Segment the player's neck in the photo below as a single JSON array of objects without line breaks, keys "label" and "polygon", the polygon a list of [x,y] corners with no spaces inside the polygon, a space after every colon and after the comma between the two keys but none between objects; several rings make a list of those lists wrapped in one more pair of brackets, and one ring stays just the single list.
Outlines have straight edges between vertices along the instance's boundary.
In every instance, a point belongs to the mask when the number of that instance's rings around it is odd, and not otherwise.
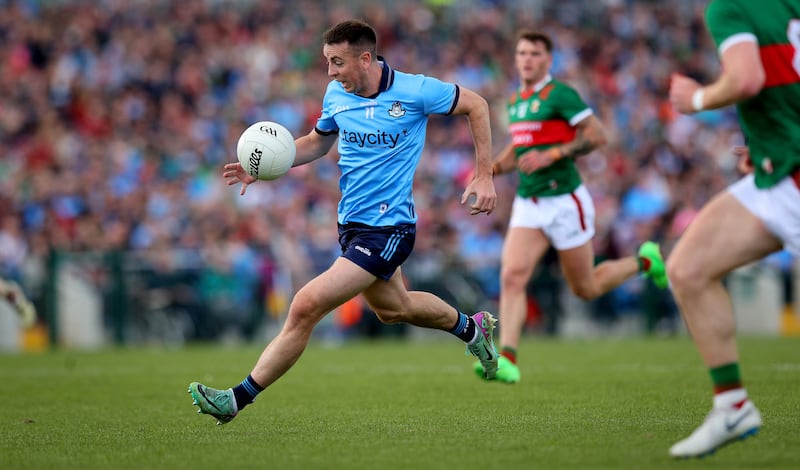
[{"label": "player's neck", "polygon": [[521,80],[520,91],[523,92],[537,92],[541,90],[552,78],[549,72],[542,77],[536,78],[529,80]]},{"label": "player's neck", "polygon": [[378,61],[374,61],[370,66],[367,73],[366,87],[356,93],[358,96],[367,97],[371,97],[378,94],[380,89],[383,69],[382,63]]}]

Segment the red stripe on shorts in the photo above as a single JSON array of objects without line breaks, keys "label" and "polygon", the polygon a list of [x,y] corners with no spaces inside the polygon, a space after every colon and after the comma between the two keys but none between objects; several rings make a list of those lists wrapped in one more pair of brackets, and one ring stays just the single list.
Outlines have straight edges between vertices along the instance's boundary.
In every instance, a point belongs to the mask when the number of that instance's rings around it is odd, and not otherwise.
[{"label": "red stripe on shorts", "polygon": [[586,223],[584,211],[580,200],[574,192],[570,193],[570,194],[577,207],[582,231],[586,231]]}]

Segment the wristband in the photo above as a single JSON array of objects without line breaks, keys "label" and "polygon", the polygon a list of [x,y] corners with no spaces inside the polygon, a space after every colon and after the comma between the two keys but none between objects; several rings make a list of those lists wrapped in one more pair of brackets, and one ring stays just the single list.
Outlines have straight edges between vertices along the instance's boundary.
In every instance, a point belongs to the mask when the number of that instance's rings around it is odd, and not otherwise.
[{"label": "wristband", "polygon": [[692,94],[692,106],[694,111],[698,112],[704,110],[704,88],[699,88]]}]

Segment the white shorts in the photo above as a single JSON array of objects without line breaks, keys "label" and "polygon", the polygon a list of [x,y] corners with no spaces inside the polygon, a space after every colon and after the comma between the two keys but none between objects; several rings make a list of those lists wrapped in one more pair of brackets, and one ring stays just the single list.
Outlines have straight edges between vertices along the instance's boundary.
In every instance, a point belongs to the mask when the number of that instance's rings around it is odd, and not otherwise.
[{"label": "white shorts", "polygon": [[800,190],[796,182],[788,176],[772,187],[764,189],[760,189],[756,187],[753,174],[749,174],[727,188],[731,194],[752,213],[761,220],[772,234],[783,241],[785,249],[794,255],[800,256]]},{"label": "white shorts", "polygon": [[565,250],[580,246],[591,240],[595,233],[595,208],[590,195],[584,184],[571,193],[555,196],[524,198],[517,195],[514,200],[509,224],[509,228],[519,227],[541,229],[557,250]]}]

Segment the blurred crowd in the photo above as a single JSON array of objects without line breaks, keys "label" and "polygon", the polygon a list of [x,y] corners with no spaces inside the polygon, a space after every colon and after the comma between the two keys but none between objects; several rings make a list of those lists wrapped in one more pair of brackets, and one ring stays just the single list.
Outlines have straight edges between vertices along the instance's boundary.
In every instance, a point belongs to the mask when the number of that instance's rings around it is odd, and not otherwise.
[{"label": "blurred crowd", "polygon": [[[518,84],[512,62],[516,33],[526,27],[549,33],[555,41],[553,76],[574,85],[607,127],[610,144],[579,161],[597,208],[596,253],[602,258],[631,254],[645,238],[660,241],[666,253],[703,203],[737,176],[731,147],[742,142],[733,109],[687,117],[676,114],[667,100],[669,73],[680,70],[706,83],[716,76],[720,62],[702,22],[703,1],[426,1],[325,2],[308,0],[219,1],[105,0],[0,0],[0,273],[35,291],[47,274],[47,257],[55,250],[65,253],[123,251],[153,273],[192,272],[186,280],[203,306],[216,305],[233,315],[252,300],[276,310],[286,307],[269,296],[280,286],[289,293],[323,269],[338,255],[335,210],[339,194],[335,155],[293,170],[279,180],[254,184],[244,197],[223,182],[221,165],[235,159],[236,138],[248,124],[262,119],[282,123],[297,137],[313,129],[328,78],[321,50],[321,33],[335,22],[355,16],[370,22],[379,34],[379,52],[396,69],[439,77],[478,91],[492,106],[494,147],[506,145],[505,100]],[[496,178],[500,208],[489,216],[472,216],[458,203],[475,156],[465,119],[436,117],[429,124],[428,141],[417,176],[415,196],[420,216],[416,251],[404,270],[412,286],[432,285],[453,273],[466,273],[485,299],[497,299],[500,250],[514,190],[514,175]],[[643,285],[634,283],[616,294],[605,310],[635,298]]]}]

